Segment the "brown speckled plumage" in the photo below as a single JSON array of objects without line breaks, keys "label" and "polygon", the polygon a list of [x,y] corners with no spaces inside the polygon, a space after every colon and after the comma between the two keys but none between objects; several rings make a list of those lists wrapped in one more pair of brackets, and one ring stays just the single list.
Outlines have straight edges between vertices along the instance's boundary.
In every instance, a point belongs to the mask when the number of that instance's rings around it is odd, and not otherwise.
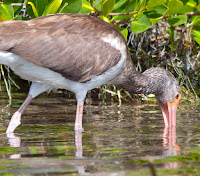
[{"label": "brown speckled plumage", "polygon": [[[50,15],[46,17],[42,17],[28,21],[12,21],[0,23],[0,51],[9,51],[22,57],[31,62],[40,66],[45,67],[62,74],[66,78],[74,81],[85,82],[96,76],[100,75],[119,62],[121,55],[119,51],[112,47],[107,43],[100,39],[100,37],[106,37],[111,34],[121,38],[122,43],[124,43],[124,39],[114,27],[98,18],[86,15],[60,14],[55,15]],[[88,58],[85,62],[84,58]]]}]

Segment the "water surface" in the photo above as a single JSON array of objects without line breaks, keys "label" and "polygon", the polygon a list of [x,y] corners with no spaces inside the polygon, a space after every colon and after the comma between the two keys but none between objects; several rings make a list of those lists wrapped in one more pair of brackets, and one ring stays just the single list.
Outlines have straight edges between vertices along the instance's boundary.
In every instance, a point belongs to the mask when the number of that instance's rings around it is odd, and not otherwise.
[{"label": "water surface", "polygon": [[24,100],[26,95],[22,93],[13,93],[13,104],[9,108],[4,108],[8,102],[7,96],[5,92],[1,92],[0,107],[2,109],[0,119],[0,175],[80,175],[123,175],[127,176],[131,175],[135,176],[158,175],[200,175],[200,105],[196,104],[189,104],[182,103],[178,109],[177,120],[177,128],[168,129],[164,127],[163,121],[160,109],[157,104],[143,103],[125,103],[118,107],[118,103],[110,101],[106,102],[89,98],[86,99],[86,104],[84,108],[84,117],[83,121],[84,132],[79,134],[75,134],[73,129],[74,125],[76,106],[76,102],[73,95],[53,94],[47,96],[44,94],[38,97],[29,105],[22,118],[22,123],[16,130],[14,135],[10,136],[6,136],[5,132],[10,119],[12,115]]}]

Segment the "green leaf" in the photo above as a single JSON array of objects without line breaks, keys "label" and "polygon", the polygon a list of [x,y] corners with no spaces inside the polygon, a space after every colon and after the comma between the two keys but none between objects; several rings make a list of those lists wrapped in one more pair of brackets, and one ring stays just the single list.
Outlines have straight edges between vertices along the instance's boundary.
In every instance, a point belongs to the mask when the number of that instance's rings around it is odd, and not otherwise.
[{"label": "green leaf", "polygon": [[162,5],[160,6],[159,6],[151,8],[144,12],[145,15],[150,18],[158,18],[164,15],[165,15],[168,10],[168,8],[166,6]]},{"label": "green leaf", "polygon": [[60,8],[58,13],[63,13],[63,11],[69,4],[67,2],[63,5],[61,5],[61,10]]},{"label": "green leaf", "polygon": [[127,41],[128,33],[128,29],[119,27],[118,25],[114,25],[122,34]]},{"label": "green leaf", "polygon": [[183,3],[179,0],[169,0],[168,5],[167,5],[169,9],[168,12],[170,15],[176,14],[179,13],[181,8],[183,7]]},{"label": "green leaf", "polygon": [[195,41],[200,45],[200,31],[194,30],[192,30]]},{"label": "green leaf", "polygon": [[86,0],[83,0],[81,10],[80,8],[79,13],[84,14],[86,14],[91,13],[89,12],[94,10],[92,6],[91,8],[91,4]]},{"label": "green leaf", "polygon": [[[180,1],[184,4],[183,5],[187,4],[190,0],[182,0]],[[194,0],[192,0],[192,1],[193,1]]]},{"label": "green leaf", "polygon": [[32,2],[28,2],[29,5],[31,5],[34,15],[36,18],[39,17],[38,13],[35,6]]},{"label": "green leaf", "polygon": [[115,4],[115,0],[102,0],[101,8],[103,16],[107,16],[112,10]]},{"label": "green leaf", "polygon": [[121,0],[116,3],[115,4],[113,8],[113,10],[117,10],[118,9],[125,4],[128,0]]},{"label": "green leaf", "polygon": [[9,20],[13,20],[14,16],[14,10],[12,6],[10,5],[12,4],[1,4],[0,10],[1,16],[1,17],[4,21]]},{"label": "green leaf", "polygon": [[13,20],[24,20],[24,17],[22,15],[19,15],[15,16]]},{"label": "green leaf", "polygon": [[49,2],[47,1],[49,0],[36,0],[36,4],[35,2],[36,6],[36,8],[39,16],[41,16],[43,13],[45,9]]},{"label": "green leaf", "polygon": [[197,7],[197,10],[200,11],[200,3]]},{"label": "green leaf", "polygon": [[1,16],[1,12],[0,14],[0,22],[3,22],[4,21]]},{"label": "green leaf", "polygon": [[[126,3],[119,8],[115,10],[115,13],[127,13],[132,12],[137,10],[137,3],[136,1],[138,0],[127,0]],[[123,20],[128,21],[134,16],[132,15],[128,15],[124,16],[120,15],[118,16],[113,16],[112,20]]]},{"label": "green leaf", "polygon": [[186,13],[199,11],[198,10],[197,7],[198,9],[197,5],[198,5],[194,0],[190,0],[187,2],[185,4],[183,0],[182,1],[184,5],[180,10],[179,13],[183,14]]},{"label": "green leaf", "polygon": [[157,23],[160,19],[161,18],[151,18],[152,26]]},{"label": "green leaf", "polygon": [[49,4],[45,9],[45,10],[42,15],[44,16],[48,14],[55,14],[58,10],[61,5],[62,1],[63,0],[52,0]]},{"label": "green leaf", "polygon": [[131,29],[133,32],[138,34],[143,32],[150,28],[152,26],[152,22],[151,22],[150,18],[149,18],[145,15],[142,16],[142,17],[135,21],[132,21],[131,24]]},{"label": "green leaf", "polygon": [[82,6],[82,0],[66,0],[68,1],[64,4],[64,8],[63,6],[59,12],[60,13],[78,13],[80,10]]},{"label": "green leaf", "polygon": [[176,26],[184,24],[187,22],[187,15],[179,15],[168,19],[168,23],[172,26]]},{"label": "green leaf", "polygon": [[195,30],[200,30],[200,16],[193,16],[190,18],[191,22],[189,26],[188,24],[188,27],[193,27],[193,25]]},{"label": "green leaf", "polygon": [[120,31],[126,40],[127,40],[128,34],[128,29],[125,28],[121,30]]},{"label": "green leaf", "polygon": [[100,7],[101,7],[101,0],[96,0],[95,2],[94,0],[93,7],[97,8]]},{"label": "green leaf", "polygon": [[149,0],[147,4],[147,7],[150,8],[158,6],[163,5],[166,3],[166,0]]}]

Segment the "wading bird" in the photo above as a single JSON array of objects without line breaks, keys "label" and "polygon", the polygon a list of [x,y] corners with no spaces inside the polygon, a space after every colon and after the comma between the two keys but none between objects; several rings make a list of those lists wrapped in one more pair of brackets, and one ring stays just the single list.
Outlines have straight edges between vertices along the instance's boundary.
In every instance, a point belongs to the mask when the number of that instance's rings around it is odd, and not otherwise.
[{"label": "wading bird", "polygon": [[75,125],[75,130],[82,130],[82,120],[84,100],[88,91],[103,84],[113,84],[121,88],[125,89],[131,93],[139,94],[141,93],[148,94],[152,93],[156,95],[161,108],[164,120],[165,126],[176,126],[176,112],[177,106],[181,98],[181,91],[177,82],[171,73],[161,68],[151,68],[142,73],[136,71],[132,64],[126,42],[124,38],[116,28],[97,17],[79,14],[56,14],[41,17],[27,21],[8,21],[0,23],[0,63],[8,66],[18,75],[23,79],[28,80],[32,82],[27,98],[18,110],[13,115],[7,129],[7,133],[12,133],[18,125],[20,125],[21,116],[25,109],[32,99],[44,92],[48,92],[54,89],[65,89],[75,93],[77,101],[77,107]]}]

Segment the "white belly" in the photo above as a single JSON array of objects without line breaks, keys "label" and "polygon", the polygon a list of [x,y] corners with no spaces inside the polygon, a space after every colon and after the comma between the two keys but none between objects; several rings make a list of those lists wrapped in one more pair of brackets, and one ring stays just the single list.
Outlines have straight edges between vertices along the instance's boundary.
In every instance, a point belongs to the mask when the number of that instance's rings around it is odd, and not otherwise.
[{"label": "white belly", "polygon": [[87,91],[102,85],[106,83],[116,77],[121,71],[123,67],[125,60],[124,56],[114,67],[113,67],[107,71],[103,74],[95,77],[89,81],[84,83],[75,82],[67,79],[61,75],[62,74],[53,71],[47,68],[39,66],[28,61],[24,59],[19,56],[9,52],[4,51],[0,51],[0,64],[3,64],[8,66],[19,76],[23,79],[28,80],[33,82],[37,82],[45,85],[49,85],[49,89],[57,88],[64,89],[71,91],[75,93],[78,101],[83,101],[87,92]]}]

